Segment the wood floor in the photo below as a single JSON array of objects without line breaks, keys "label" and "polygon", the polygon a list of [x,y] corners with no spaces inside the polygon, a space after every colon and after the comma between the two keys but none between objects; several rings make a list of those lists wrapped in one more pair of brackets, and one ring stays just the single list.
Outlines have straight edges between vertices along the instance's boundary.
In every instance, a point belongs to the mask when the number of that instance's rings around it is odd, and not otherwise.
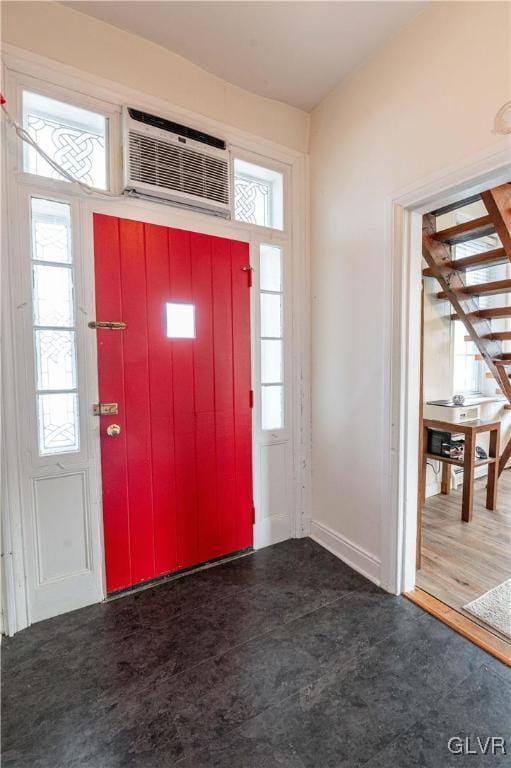
[{"label": "wood floor", "polygon": [[448,496],[438,495],[428,499],[423,510],[422,555],[422,567],[417,573],[417,586],[458,611],[467,603],[511,577],[511,470],[505,470],[500,479],[498,509],[494,512],[485,509],[485,479],[476,481],[474,512],[472,523],[461,522],[461,488]]}]

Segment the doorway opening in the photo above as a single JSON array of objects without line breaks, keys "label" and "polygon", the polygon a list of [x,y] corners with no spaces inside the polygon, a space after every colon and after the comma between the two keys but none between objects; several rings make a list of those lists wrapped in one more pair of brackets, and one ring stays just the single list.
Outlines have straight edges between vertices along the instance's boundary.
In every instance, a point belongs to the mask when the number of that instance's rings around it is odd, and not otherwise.
[{"label": "doorway opening", "polygon": [[419,470],[415,600],[509,664],[511,660],[511,184],[506,182],[423,215]]}]

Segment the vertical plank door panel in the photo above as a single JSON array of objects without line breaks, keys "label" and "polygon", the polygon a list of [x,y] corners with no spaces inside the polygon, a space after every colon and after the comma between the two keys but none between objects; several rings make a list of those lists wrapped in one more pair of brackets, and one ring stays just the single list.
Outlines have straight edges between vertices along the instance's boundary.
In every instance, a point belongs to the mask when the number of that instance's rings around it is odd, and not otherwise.
[{"label": "vertical plank door panel", "polygon": [[[193,382],[194,376],[193,339],[170,339],[172,351],[172,378],[174,398],[175,449],[175,461],[177,504],[176,514],[177,530],[178,568],[185,568],[197,563],[197,515],[196,470],[195,402]],[[191,279],[190,233],[180,230],[169,230],[170,298],[172,302],[193,303]]]},{"label": "vertical plank door panel", "polygon": [[251,430],[252,414],[249,395],[251,386],[250,313],[250,291],[248,287],[250,274],[246,270],[250,265],[248,244],[232,241],[230,245],[232,271],[231,276],[233,311],[233,358],[235,362],[233,369],[234,383],[234,412],[236,479],[236,501],[233,530],[234,537],[231,543],[232,550],[242,549],[250,545],[252,538],[252,474],[251,455],[252,449]]},{"label": "vertical plank door panel", "polygon": [[128,328],[123,332],[124,354],[124,385],[125,395],[129,498],[130,502],[130,527],[132,578],[134,584],[152,578],[154,574],[153,508],[152,499],[151,446],[151,411],[149,399],[149,377],[144,229],[143,223],[129,220],[120,220],[121,282],[123,316]]},{"label": "vertical plank door panel", "polygon": [[192,295],[196,310],[196,338],[193,345],[194,359],[194,382],[195,404],[197,505],[198,511],[198,561],[205,561],[220,556],[222,547],[218,531],[216,473],[215,464],[212,458],[215,454],[215,397],[213,337],[212,267],[211,263],[212,237],[193,233],[191,238]]},{"label": "vertical plank door panel", "polygon": [[[131,570],[126,433],[126,413],[124,399],[123,331],[97,330],[98,365],[98,379],[100,398],[103,402],[118,402],[119,413],[114,419],[121,427],[121,434],[115,439],[108,438],[105,431],[108,424],[114,421],[112,417],[99,416],[102,465],[104,535],[107,592],[111,592],[127,587],[132,583]],[[119,224],[118,219],[94,213],[95,284],[96,320],[123,321],[123,315],[121,298]]]},{"label": "vertical plank door panel", "polygon": [[224,551],[235,551],[227,549],[234,539],[233,530],[233,520],[235,516],[236,494],[235,432],[234,425],[234,363],[232,341],[233,332],[230,241],[216,238],[213,244],[212,267],[214,346],[215,416],[215,444],[218,503],[218,523],[222,542],[227,547]]},{"label": "vertical plank door panel", "polygon": [[151,410],[151,438],[155,571],[155,577],[170,572],[178,568],[176,529],[176,497],[174,455],[174,429],[171,340],[166,336],[166,305],[170,297],[170,278],[167,227],[145,224],[145,244],[147,280],[148,312],[149,381]]}]

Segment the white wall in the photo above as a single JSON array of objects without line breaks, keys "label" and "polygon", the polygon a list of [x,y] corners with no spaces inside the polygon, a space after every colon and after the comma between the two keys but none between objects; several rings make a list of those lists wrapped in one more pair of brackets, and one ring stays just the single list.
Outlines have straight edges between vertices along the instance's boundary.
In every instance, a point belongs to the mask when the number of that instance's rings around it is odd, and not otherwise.
[{"label": "white wall", "polygon": [[299,151],[306,151],[308,143],[309,115],[299,109],[253,94],[212,75],[180,56],[150,42],[54,2],[2,2],[2,41],[11,44],[151,95],[164,99],[176,105]]},{"label": "white wall", "polygon": [[384,487],[383,461],[389,437],[384,434],[385,372],[384,327],[391,297],[384,294],[385,278],[383,254],[390,227],[388,200],[400,190],[447,166],[496,145],[498,138],[491,132],[495,112],[510,96],[510,4],[497,2],[463,3],[434,3],[325,99],[312,114],[311,129],[312,274],[313,532],[366,572],[378,578],[378,565],[386,553],[381,551],[380,540]]}]

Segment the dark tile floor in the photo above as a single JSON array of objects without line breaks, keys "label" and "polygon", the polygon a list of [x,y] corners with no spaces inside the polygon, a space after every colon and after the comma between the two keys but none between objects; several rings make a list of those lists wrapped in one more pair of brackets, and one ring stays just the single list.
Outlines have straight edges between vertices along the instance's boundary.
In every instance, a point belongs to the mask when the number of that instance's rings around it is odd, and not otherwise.
[{"label": "dark tile floor", "polygon": [[[3,642],[3,768],[232,768],[355,768],[366,764],[370,768],[452,768],[510,765],[511,671],[402,598],[383,593],[309,539],[287,541],[250,555],[111,602],[87,608],[38,624]],[[447,740],[454,736],[501,736],[508,739],[508,756],[453,756],[447,751]]]}]

